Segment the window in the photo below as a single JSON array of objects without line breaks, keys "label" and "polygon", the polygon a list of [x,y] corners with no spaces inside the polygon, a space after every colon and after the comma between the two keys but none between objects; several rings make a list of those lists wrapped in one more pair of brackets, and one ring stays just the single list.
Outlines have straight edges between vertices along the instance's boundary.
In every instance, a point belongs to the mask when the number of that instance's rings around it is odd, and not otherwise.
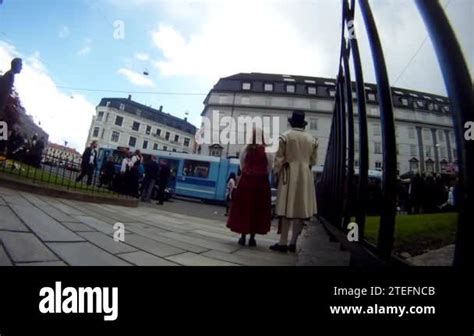
[{"label": "window", "polygon": [[174,148],[171,150],[174,152],[176,152],[176,149]]},{"label": "window", "polygon": [[445,141],[444,136],[444,131],[442,130],[438,130],[438,137],[439,141],[443,141],[443,142]]},{"label": "window", "polygon": [[183,176],[187,176],[203,178],[207,178],[209,174],[210,166],[210,162],[203,161],[189,160],[185,160],[184,163],[182,172]]},{"label": "window", "polygon": [[132,130],[137,131],[139,130],[140,124],[139,122],[133,122],[132,129]]},{"label": "window", "polygon": [[336,90],[332,88],[330,89],[328,89],[329,96],[331,97],[335,97],[336,93]]},{"label": "window", "polygon": [[381,134],[380,125],[373,125],[373,132],[374,136],[380,136]]},{"label": "window", "polygon": [[179,142],[179,135],[176,134],[174,138],[174,142]]},{"label": "window", "polygon": [[410,171],[417,171],[419,167],[419,164],[417,160],[411,160],[409,161]]},{"label": "window", "polygon": [[141,110],[137,108],[136,110],[136,114],[137,116],[141,116]]},{"label": "window", "polygon": [[382,154],[381,145],[381,143],[377,142],[375,142],[374,145],[374,150],[375,154]]},{"label": "window", "polygon": [[313,130],[317,130],[318,128],[318,119],[310,119],[310,129]]},{"label": "window", "polygon": [[424,108],[425,106],[425,102],[420,100],[419,99],[416,103],[416,107],[420,108]]},{"label": "window", "polygon": [[251,83],[249,82],[245,82],[243,83],[242,84],[242,89],[245,90],[251,90]]},{"label": "window", "polygon": [[273,84],[269,83],[265,83],[264,86],[264,90],[265,92],[269,92],[273,91]]},{"label": "window", "polygon": [[359,167],[359,161],[357,160],[354,161],[354,166],[357,167]]},{"label": "window", "polygon": [[104,113],[105,112],[102,111],[98,112],[97,119],[95,120],[99,121],[102,121]]},{"label": "window", "polygon": [[161,134],[161,129],[159,129],[157,128],[156,132],[156,136],[158,136],[158,138]]},{"label": "window", "polygon": [[425,146],[425,156],[427,157],[431,157],[432,155],[432,147],[430,146]]},{"label": "window", "polygon": [[184,138],[184,144],[182,144],[186,147],[189,147],[190,143],[190,138]]},{"label": "window", "polygon": [[417,156],[417,146],[412,144],[410,146],[410,155],[413,156]]},{"label": "window", "polygon": [[106,107],[109,107],[111,102],[109,101],[106,102]]},{"label": "window", "polygon": [[154,143],[153,148],[153,150],[158,150],[158,144],[156,143]]},{"label": "window", "polygon": [[354,146],[354,150],[357,154],[359,151],[360,143],[357,141],[355,141]]},{"label": "window", "polygon": [[111,137],[111,142],[118,142],[119,140],[120,133],[116,131],[113,131]]},{"label": "window", "polygon": [[408,128],[409,138],[411,139],[415,139],[415,127],[410,127]]},{"label": "window", "polygon": [[225,95],[219,95],[219,104],[226,104],[227,102],[227,96]]},{"label": "window", "polygon": [[382,169],[382,163],[380,162],[375,162],[375,168],[379,170]]},{"label": "window", "polygon": [[430,173],[433,172],[434,172],[434,162],[431,160],[427,160],[426,163],[426,171]]},{"label": "window", "polygon": [[135,147],[137,138],[132,136],[130,136],[129,141],[129,146],[131,147]]},{"label": "window", "polygon": [[119,107],[120,110],[124,110],[125,108],[125,106],[122,102]]},{"label": "window", "polygon": [[170,137],[170,132],[166,132],[165,134],[165,138],[168,142]]},{"label": "window", "polygon": [[99,131],[100,131],[100,127],[94,127],[93,133],[92,136],[94,137],[98,137]]},{"label": "window", "polygon": [[295,91],[295,85],[286,85],[286,92],[289,93],[294,93]]},{"label": "window", "polygon": [[119,116],[116,116],[115,123],[115,125],[120,126],[122,126],[123,121],[123,117]]},{"label": "window", "polygon": [[433,111],[434,107],[433,103],[428,103],[427,108],[428,106],[428,110]]},{"label": "window", "polygon": [[163,146],[163,151],[167,151],[167,146]]},{"label": "window", "polygon": [[446,158],[447,156],[447,152],[445,147],[441,146],[440,149],[440,154],[442,158]]},{"label": "window", "polygon": [[249,105],[250,103],[250,98],[247,96],[243,96],[241,99],[241,103],[245,105]]},{"label": "window", "polygon": [[148,141],[146,140],[143,141],[143,146],[142,147],[143,149],[147,149],[148,145]]},{"label": "window", "polygon": [[307,89],[308,94],[315,95],[316,95],[317,89],[316,91],[316,87],[310,86],[308,86]]},{"label": "window", "polygon": [[403,106],[407,106],[409,105],[408,98],[400,98],[400,101]]},{"label": "window", "polygon": [[375,93],[368,93],[367,97],[369,101],[375,101],[376,99]]},{"label": "window", "polygon": [[430,133],[429,129],[423,129],[423,139],[426,140],[430,140]]},{"label": "window", "polygon": [[146,135],[150,135],[151,131],[151,126],[147,125],[146,128],[146,133],[145,131]]}]

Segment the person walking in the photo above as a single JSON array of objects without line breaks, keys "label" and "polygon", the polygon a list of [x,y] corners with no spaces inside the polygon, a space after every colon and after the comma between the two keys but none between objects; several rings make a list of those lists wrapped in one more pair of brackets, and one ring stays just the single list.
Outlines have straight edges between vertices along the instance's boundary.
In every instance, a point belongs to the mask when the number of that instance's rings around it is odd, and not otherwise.
[{"label": "person walking", "polygon": [[246,235],[250,234],[248,245],[252,247],[256,245],[255,234],[265,235],[270,231],[271,223],[271,194],[269,176],[273,164],[272,159],[265,149],[266,148],[262,131],[254,129],[253,131],[251,143],[245,147],[240,157],[241,169],[242,173],[238,185],[232,196],[232,202],[228,216],[227,226],[231,231],[242,234],[237,243],[245,247],[246,241]]},{"label": "person walking", "polygon": [[81,172],[76,179],[76,183],[82,180],[84,176],[87,176],[87,185],[91,185],[94,172],[95,168],[97,164],[97,141],[93,141],[90,146],[86,148],[82,156],[81,168]]},{"label": "person walking", "polygon": [[3,120],[5,117],[5,113],[4,111],[7,105],[8,100],[14,86],[15,76],[21,72],[22,68],[22,60],[19,58],[14,58],[11,62],[11,69],[7,71],[4,75],[0,77],[0,120]]},{"label": "person walking", "polygon": [[157,175],[159,176],[158,181],[158,200],[157,204],[159,205],[163,205],[164,204],[165,196],[165,189],[167,188],[171,173],[170,169],[165,160],[160,160],[159,174]]},{"label": "person walking", "polygon": [[110,189],[112,187],[111,185],[115,175],[115,164],[113,155],[109,155],[101,170],[101,174],[99,182],[99,187],[105,186]]},{"label": "person walking", "polygon": [[229,209],[232,201],[232,194],[236,188],[237,187],[236,180],[236,174],[232,172],[229,176],[228,181],[227,179],[226,196],[226,209],[225,216],[228,216]]},{"label": "person walking", "polygon": [[142,201],[146,202],[150,202],[150,200],[158,175],[159,169],[159,165],[156,161],[156,156],[151,156],[150,160],[147,161],[144,165],[145,176],[143,180],[143,186]]},{"label": "person walking", "polygon": [[[289,121],[291,128],[279,136],[279,147],[275,159],[275,173],[278,174],[278,188],[275,215],[279,217],[281,225],[281,233],[279,242],[271,246],[269,249],[280,252],[296,252],[296,246],[298,237],[301,232],[304,220],[310,219],[317,211],[316,196],[312,170],[312,166],[316,165],[318,144],[317,139],[304,131],[307,124],[305,120],[305,113],[302,111],[294,111]],[[292,224],[292,237],[288,246],[288,237],[289,229]]]}]

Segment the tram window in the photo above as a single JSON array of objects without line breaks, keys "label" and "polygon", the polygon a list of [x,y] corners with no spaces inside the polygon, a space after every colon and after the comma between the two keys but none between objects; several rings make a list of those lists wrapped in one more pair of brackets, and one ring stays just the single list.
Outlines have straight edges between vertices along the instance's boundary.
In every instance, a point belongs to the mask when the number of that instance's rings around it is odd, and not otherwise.
[{"label": "tram window", "polygon": [[209,174],[210,163],[209,162],[201,161],[190,160],[186,160],[184,161],[183,170],[183,176],[189,176],[194,177],[207,178]]}]

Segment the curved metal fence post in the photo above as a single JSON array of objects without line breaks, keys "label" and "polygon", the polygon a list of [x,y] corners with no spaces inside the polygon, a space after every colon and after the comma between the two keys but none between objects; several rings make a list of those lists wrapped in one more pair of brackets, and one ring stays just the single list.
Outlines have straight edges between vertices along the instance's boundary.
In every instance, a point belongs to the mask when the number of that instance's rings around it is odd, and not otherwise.
[{"label": "curved metal fence post", "polygon": [[473,234],[474,212],[474,180],[473,176],[474,168],[474,140],[466,139],[464,135],[465,129],[469,122],[474,122],[474,97],[472,83],[467,65],[455,34],[441,5],[438,0],[415,0],[427,28],[439,61],[452,108],[452,115],[458,153],[459,177],[459,191],[458,195],[459,209],[458,229],[456,235],[455,255],[453,265],[467,267],[472,267],[474,250],[471,240]]},{"label": "curved metal fence post", "polygon": [[382,127],[383,161],[382,200],[380,224],[377,245],[380,253],[383,258],[390,258],[394,240],[396,205],[397,167],[395,126],[391,91],[383,52],[376,25],[368,0],[359,0],[359,4],[365,24],[372,55],[377,84],[377,90],[380,109],[380,119]]}]

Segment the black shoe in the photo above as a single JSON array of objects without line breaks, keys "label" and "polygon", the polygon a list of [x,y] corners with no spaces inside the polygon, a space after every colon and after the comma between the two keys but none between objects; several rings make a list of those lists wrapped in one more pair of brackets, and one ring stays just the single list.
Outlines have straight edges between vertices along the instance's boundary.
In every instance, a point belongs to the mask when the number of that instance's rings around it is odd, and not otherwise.
[{"label": "black shoe", "polygon": [[238,240],[238,244],[242,246],[245,246],[246,240],[244,237],[242,237]]},{"label": "black shoe", "polygon": [[288,251],[294,253],[296,252],[296,244],[290,244],[288,247]]},{"label": "black shoe", "polygon": [[163,205],[165,203],[162,202],[158,202],[157,205]]},{"label": "black shoe", "polygon": [[277,243],[271,246],[270,247],[271,250],[279,252],[286,253],[288,250],[288,246],[284,245],[280,245]]},{"label": "black shoe", "polygon": [[256,247],[256,242],[255,238],[250,238],[249,241],[248,246],[251,247]]}]

